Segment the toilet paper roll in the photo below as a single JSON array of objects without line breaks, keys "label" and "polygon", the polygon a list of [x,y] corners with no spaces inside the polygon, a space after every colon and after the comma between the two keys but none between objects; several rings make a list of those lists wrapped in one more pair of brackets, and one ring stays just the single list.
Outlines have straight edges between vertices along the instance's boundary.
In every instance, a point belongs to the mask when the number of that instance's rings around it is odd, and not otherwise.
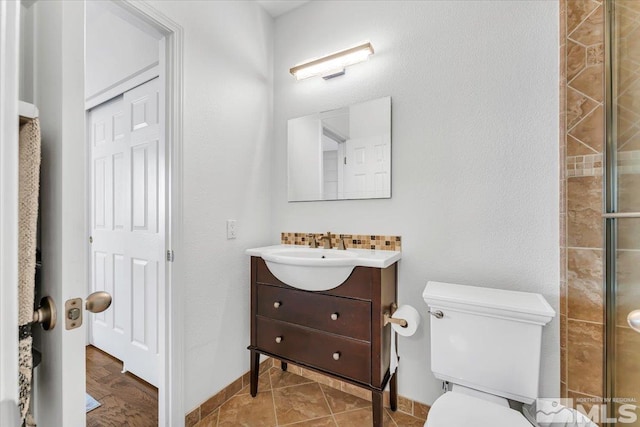
[{"label": "toilet paper roll", "polygon": [[[392,317],[398,319],[403,319],[407,321],[407,326],[405,327],[395,323],[391,323],[392,330],[402,336],[412,336],[416,332],[421,320],[419,313],[415,308],[409,305],[401,305],[395,312]],[[391,345],[391,351],[390,370],[392,375],[395,373],[398,366],[398,358],[396,346],[396,336],[392,334]]]},{"label": "toilet paper roll", "polygon": [[391,317],[398,319],[403,319],[407,321],[407,326],[403,327],[400,325],[392,323],[391,325],[393,330],[397,333],[402,336],[411,336],[415,334],[420,323],[421,318],[417,310],[413,307],[409,305],[401,305],[394,313]]}]

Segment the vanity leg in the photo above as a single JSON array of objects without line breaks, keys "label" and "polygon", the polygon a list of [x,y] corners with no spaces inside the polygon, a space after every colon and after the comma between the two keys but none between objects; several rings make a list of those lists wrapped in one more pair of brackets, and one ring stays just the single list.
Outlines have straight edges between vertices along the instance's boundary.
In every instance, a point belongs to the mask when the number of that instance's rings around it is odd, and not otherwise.
[{"label": "vanity leg", "polygon": [[396,411],[397,409],[397,369],[396,371],[393,375],[390,380],[390,408],[392,411]]},{"label": "vanity leg", "polygon": [[251,356],[250,369],[250,393],[253,398],[257,395],[258,384],[259,368],[259,363],[260,355],[258,352],[251,350],[250,352]]},{"label": "vanity leg", "polygon": [[281,370],[283,371],[287,371],[288,366],[286,362],[282,362],[281,360]]},{"label": "vanity leg", "polygon": [[372,392],[373,419],[373,427],[383,427],[384,412],[383,403],[383,392],[373,391]]}]

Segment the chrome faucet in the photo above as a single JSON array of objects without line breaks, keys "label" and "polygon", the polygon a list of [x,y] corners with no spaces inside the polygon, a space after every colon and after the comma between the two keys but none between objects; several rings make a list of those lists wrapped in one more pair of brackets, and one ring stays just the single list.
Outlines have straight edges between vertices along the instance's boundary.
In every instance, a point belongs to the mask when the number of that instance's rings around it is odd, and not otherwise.
[{"label": "chrome faucet", "polygon": [[323,241],[323,245],[324,249],[331,249],[331,232],[327,232],[327,234],[321,236],[321,240]]}]

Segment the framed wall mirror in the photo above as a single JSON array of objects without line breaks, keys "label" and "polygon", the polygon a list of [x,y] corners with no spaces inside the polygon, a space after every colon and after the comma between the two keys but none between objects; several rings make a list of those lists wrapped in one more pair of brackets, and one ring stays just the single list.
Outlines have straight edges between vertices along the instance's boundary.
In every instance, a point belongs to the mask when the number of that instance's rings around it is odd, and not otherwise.
[{"label": "framed wall mirror", "polygon": [[289,202],[302,201],[391,198],[391,97],[385,97],[332,110],[288,120],[288,198]]}]

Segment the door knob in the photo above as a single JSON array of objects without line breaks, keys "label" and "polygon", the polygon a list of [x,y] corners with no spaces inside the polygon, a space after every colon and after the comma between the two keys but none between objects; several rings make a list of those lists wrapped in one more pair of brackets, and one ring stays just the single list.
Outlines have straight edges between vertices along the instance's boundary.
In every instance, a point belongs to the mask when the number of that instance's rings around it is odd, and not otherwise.
[{"label": "door knob", "polygon": [[93,313],[100,313],[104,311],[111,306],[112,298],[110,294],[104,291],[98,291],[89,295],[86,300],[85,304],[85,308],[89,311]]},{"label": "door knob", "polygon": [[634,310],[628,314],[627,319],[629,326],[637,332],[640,332],[640,310]]},{"label": "door knob", "polygon": [[48,296],[41,299],[40,303],[40,307],[34,311],[33,318],[33,323],[40,323],[44,330],[48,330],[52,329],[56,326],[57,320],[57,312],[55,303],[51,297]]},{"label": "door knob", "polygon": [[[83,323],[82,298],[73,298],[65,302],[65,323],[67,331],[80,327]],[[95,313],[100,313],[109,308],[112,302],[112,298],[110,294],[104,291],[99,291],[91,294],[86,298],[85,305],[86,310]]]}]

